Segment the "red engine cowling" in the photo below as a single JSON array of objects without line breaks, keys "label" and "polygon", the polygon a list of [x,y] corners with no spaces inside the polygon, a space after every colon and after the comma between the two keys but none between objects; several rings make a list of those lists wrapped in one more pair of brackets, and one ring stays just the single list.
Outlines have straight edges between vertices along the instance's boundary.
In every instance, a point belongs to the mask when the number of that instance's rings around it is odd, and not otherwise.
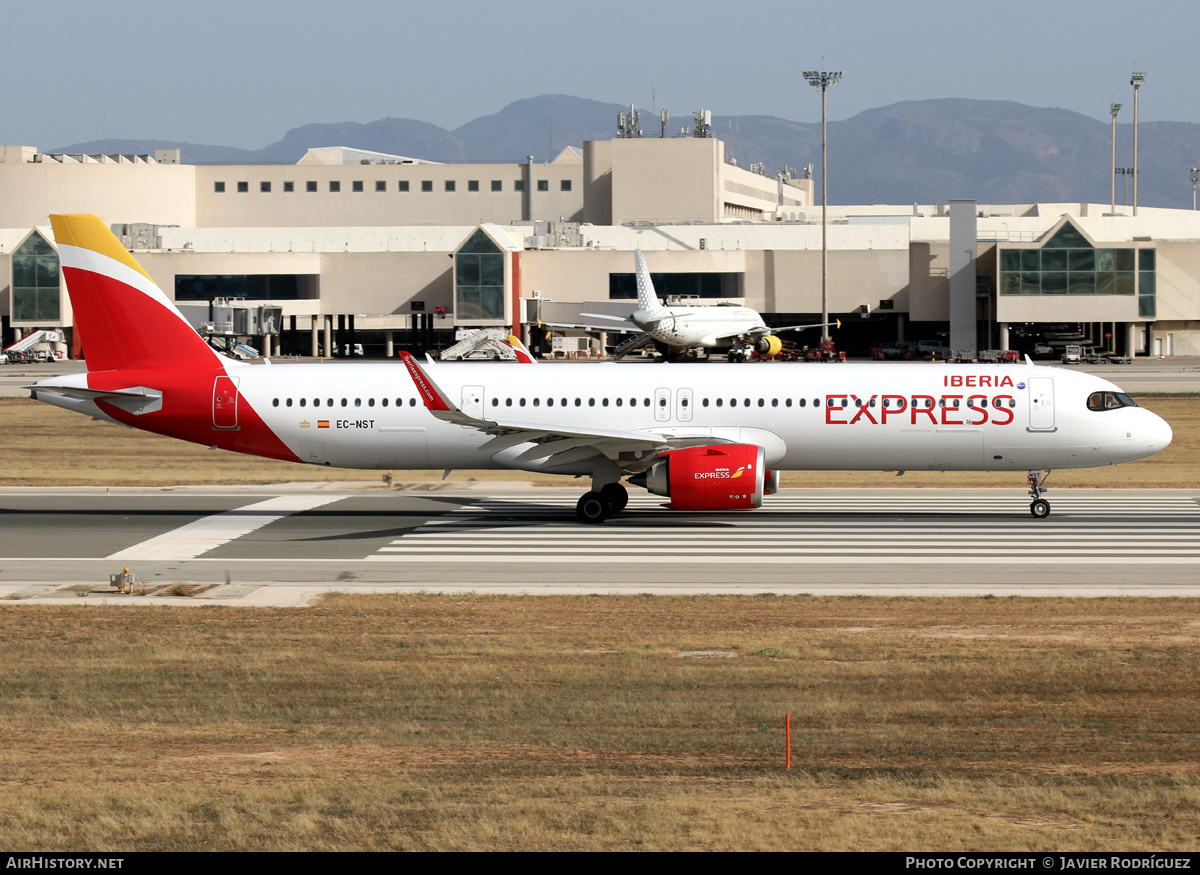
[{"label": "red engine cowling", "polygon": [[730,444],[695,447],[664,452],[645,474],[635,479],[652,493],[670,498],[669,508],[683,510],[725,510],[758,508],[762,503],[766,471],[763,448],[755,445]]}]

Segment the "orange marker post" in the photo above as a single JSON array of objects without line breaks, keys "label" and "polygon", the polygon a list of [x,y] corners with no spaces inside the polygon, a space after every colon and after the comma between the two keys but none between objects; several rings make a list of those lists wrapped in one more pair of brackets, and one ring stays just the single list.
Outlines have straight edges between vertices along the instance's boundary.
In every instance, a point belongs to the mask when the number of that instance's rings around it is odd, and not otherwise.
[{"label": "orange marker post", "polygon": [[790,730],[790,713],[785,715],[786,754],[786,766],[789,771],[791,767],[791,753]]}]

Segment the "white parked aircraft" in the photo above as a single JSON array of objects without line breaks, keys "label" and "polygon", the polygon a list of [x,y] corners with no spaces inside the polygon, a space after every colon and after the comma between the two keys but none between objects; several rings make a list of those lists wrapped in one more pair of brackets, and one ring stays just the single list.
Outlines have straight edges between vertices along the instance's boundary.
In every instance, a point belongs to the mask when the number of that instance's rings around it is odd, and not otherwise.
[{"label": "white parked aircraft", "polygon": [[778,355],[782,348],[782,341],[775,335],[779,332],[834,325],[840,326],[840,322],[822,323],[771,328],[766,325],[760,313],[752,308],[730,304],[686,306],[663,304],[657,296],[643,253],[639,249],[635,253],[637,289],[639,308],[628,317],[583,312],[581,316],[606,322],[541,323],[544,327],[604,331],[637,332],[641,336],[637,340],[652,339],[671,348],[729,348],[729,361],[743,361],[754,351],[768,358]]},{"label": "white parked aircraft", "polygon": [[625,508],[624,479],[670,499],[669,507],[682,510],[754,509],[777,488],[780,471],[806,469],[1027,471],[1034,517],[1046,517],[1051,508],[1042,496],[1047,469],[1107,466],[1161,452],[1173,438],[1169,425],[1106,380],[1084,373],[1026,365],[922,365],[877,363],[813,369],[763,368],[749,381],[745,369],[708,364],[645,365],[596,363],[526,367],[509,364],[422,364],[405,354],[406,377],[396,363],[252,365],[221,357],[203,341],[99,219],[91,215],[50,217],[89,372],[51,378],[30,386],[33,398],[77,412],[217,448],[306,464],[365,469],[412,468],[514,469],[590,477],[591,487],[576,506],[582,521],[597,523]]}]

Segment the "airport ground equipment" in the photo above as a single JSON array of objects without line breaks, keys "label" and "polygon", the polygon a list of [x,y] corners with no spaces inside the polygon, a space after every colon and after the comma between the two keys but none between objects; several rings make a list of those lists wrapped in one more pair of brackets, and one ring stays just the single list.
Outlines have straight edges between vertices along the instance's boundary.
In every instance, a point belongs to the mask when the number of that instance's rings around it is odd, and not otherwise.
[{"label": "airport ground equipment", "polygon": [[452,346],[442,351],[439,358],[443,361],[462,361],[468,358],[482,358],[495,361],[515,361],[516,357],[511,346],[504,342],[508,335],[507,329],[487,328],[478,330]]}]

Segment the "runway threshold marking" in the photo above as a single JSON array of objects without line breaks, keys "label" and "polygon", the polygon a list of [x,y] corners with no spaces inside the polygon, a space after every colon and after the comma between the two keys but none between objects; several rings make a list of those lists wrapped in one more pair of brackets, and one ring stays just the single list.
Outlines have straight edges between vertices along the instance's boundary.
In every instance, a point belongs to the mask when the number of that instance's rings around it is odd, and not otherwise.
[{"label": "runway threshold marking", "polygon": [[288,495],[274,498],[209,516],[118,551],[104,558],[117,561],[165,560],[193,559],[209,551],[287,516],[319,507],[343,499],[345,495]]}]

